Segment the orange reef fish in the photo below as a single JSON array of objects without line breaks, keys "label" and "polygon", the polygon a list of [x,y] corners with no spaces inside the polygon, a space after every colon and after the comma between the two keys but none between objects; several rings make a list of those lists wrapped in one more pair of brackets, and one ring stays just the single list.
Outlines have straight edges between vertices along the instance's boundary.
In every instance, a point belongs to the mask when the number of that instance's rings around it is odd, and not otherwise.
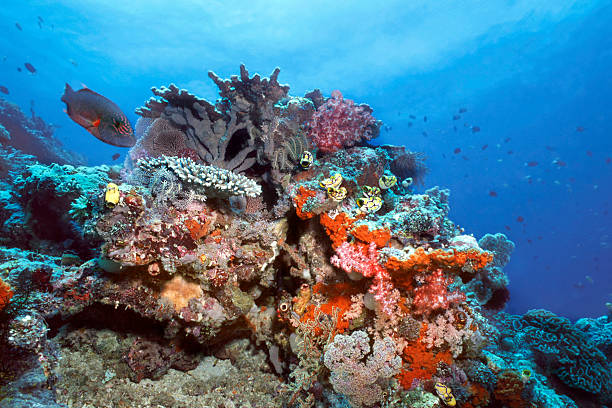
[{"label": "orange reef fish", "polygon": [[67,84],[61,100],[68,106],[66,111],[70,118],[83,127],[98,139],[106,143],[119,147],[132,147],[136,141],[132,128],[126,116],[115,103],[103,96],[87,88],[83,88],[76,92]]}]

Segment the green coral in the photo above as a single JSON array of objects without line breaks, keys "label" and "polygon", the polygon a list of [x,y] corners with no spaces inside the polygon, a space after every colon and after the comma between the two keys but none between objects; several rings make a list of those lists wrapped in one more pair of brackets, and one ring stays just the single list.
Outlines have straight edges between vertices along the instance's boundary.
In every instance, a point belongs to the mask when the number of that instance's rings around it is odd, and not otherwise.
[{"label": "green coral", "polygon": [[88,198],[86,195],[81,195],[71,202],[71,209],[68,211],[73,220],[82,225],[91,215],[92,207]]}]

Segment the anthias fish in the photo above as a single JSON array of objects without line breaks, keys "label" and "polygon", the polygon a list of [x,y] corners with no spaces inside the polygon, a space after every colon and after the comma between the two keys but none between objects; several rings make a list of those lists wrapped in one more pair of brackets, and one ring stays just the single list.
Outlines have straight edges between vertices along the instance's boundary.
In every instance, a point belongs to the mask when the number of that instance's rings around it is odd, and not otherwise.
[{"label": "anthias fish", "polygon": [[8,95],[9,93],[9,92],[8,88],[4,86],[0,86],[0,92],[1,92]]},{"label": "anthias fish", "polygon": [[106,143],[119,147],[132,147],[136,141],[132,128],[126,116],[115,103],[103,96],[89,89],[85,88],[75,92],[67,83],[61,100],[67,105],[66,111],[70,118],[83,127],[98,139]]},{"label": "anthias fish", "polygon": [[36,69],[31,63],[27,62],[24,65],[27,70],[31,73],[33,74],[36,73]]}]

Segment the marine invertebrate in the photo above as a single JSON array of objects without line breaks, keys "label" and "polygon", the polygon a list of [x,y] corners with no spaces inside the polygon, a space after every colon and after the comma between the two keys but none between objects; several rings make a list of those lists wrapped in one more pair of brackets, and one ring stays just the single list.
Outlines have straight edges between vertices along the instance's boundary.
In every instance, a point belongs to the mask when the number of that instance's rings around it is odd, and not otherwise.
[{"label": "marine invertebrate", "polygon": [[5,282],[0,278],[0,311],[1,311],[7,306],[11,299],[14,293],[11,288],[9,284]]},{"label": "marine invertebrate", "polygon": [[448,286],[453,282],[453,278],[445,276],[441,268],[424,277],[422,286],[417,287],[414,291],[414,296],[412,304],[415,313],[427,315],[442,309],[446,309],[452,304],[458,304],[465,301],[465,294],[457,290],[449,293]]},{"label": "marine invertebrate", "polygon": [[373,118],[371,108],[366,105],[355,105],[352,100],[344,99],[340,91],[335,90],[327,101],[316,110],[309,123],[310,128],[308,135],[321,152],[332,153],[343,147],[349,147],[363,140],[370,140],[378,135],[381,123]]},{"label": "marine invertebrate", "polygon": [[336,249],[336,254],[330,260],[333,265],[342,269],[347,273],[356,272],[366,277],[370,277],[374,278],[369,290],[374,296],[380,305],[383,312],[389,315],[393,314],[396,305],[399,298],[399,292],[394,288],[389,274],[386,269],[381,266],[378,260],[378,252],[374,241],[368,246],[345,242]]},{"label": "marine invertebrate", "polygon": [[293,199],[296,210],[297,216],[301,219],[307,219],[312,218],[315,214],[308,210],[309,204],[309,200],[313,199],[317,195],[316,191],[310,190],[303,186],[299,186],[298,192]]},{"label": "marine invertebrate", "polygon": [[397,176],[400,180],[411,179],[414,184],[423,184],[424,178],[428,171],[427,167],[425,164],[425,156],[423,153],[417,152],[404,151],[393,159],[390,165],[390,169],[393,174]]},{"label": "marine invertebrate", "polygon": [[497,384],[493,393],[495,400],[505,404],[510,408],[520,408],[525,407],[527,403],[523,398],[522,393],[525,386],[520,377],[520,374],[513,370],[504,370],[497,376]]},{"label": "marine invertebrate", "polygon": [[522,342],[533,350],[561,381],[571,387],[578,388],[591,393],[605,395],[609,392],[608,387],[612,380],[612,374],[609,368],[609,361],[585,333],[576,327],[566,318],[560,317],[547,310],[538,309],[528,311],[523,317],[506,315],[502,322],[507,333],[518,334],[522,335]]},{"label": "marine invertebrate", "polygon": [[261,193],[261,187],[254,181],[242,175],[220,168],[198,164],[189,158],[161,156],[157,158],[140,159],[137,163],[138,167],[152,174],[157,168],[165,168],[169,170],[180,179],[183,184],[193,190],[200,191],[205,195],[209,195],[221,197],[228,197],[234,195],[245,195],[251,197],[255,197]]},{"label": "marine invertebrate", "polygon": [[358,407],[366,405],[371,405],[382,400],[385,384],[400,371],[401,359],[395,352],[396,344],[390,337],[375,340],[371,349],[370,344],[370,339],[365,331],[355,331],[350,335],[337,335],[332,342],[326,348],[324,356],[324,364],[331,372],[330,379],[335,391],[345,395],[353,405]]},{"label": "marine invertebrate", "polygon": [[404,348],[402,356],[404,362],[402,369],[397,378],[403,388],[407,390],[422,381],[431,379],[437,371],[438,365],[441,361],[451,366],[453,359],[449,350],[429,350],[422,340],[428,327],[424,323],[421,328],[421,336],[417,339],[408,343]]},{"label": "marine invertebrate", "polygon": [[509,262],[511,254],[515,248],[515,244],[502,233],[498,233],[496,234],[487,234],[478,241],[478,245],[483,249],[493,253],[492,266],[502,268]]},{"label": "marine invertebrate", "polygon": [[177,312],[186,307],[190,299],[200,297],[203,293],[199,284],[195,282],[192,282],[179,275],[174,275],[172,279],[164,283],[160,293],[161,297],[169,300],[173,305]]}]

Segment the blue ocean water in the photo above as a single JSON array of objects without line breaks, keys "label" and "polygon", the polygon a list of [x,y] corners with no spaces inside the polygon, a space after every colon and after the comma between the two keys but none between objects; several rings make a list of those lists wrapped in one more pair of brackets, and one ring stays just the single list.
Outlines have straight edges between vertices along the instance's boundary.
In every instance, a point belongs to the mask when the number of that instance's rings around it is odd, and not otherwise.
[{"label": "blue ocean water", "polygon": [[[134,110],[151,96],[150,87],[174,83],[212,101],[216,97],[214,84],[206,77],[209,69],[225,78],[237,73],[241,62],[252,72],[268,76],[276,66],[281,67],[280,82],[291,84],[291,95],[302,95],[318,86],[327,97],[335,89],[358,102],[368,103],[388,128],[375,143],[405,144],[409,149],[426,153],[430,170],[424,188],[438,185],[451,188],[451,218],[478,237],[488,232],[504,232],[518,245],[506,270],[511,281],[509,311],[517,314],[539,306],[572,318],[605,314],[605,302],[612,302],[612,250],[610,204],[612,197],[612,147],[610,118],[612,114],[612,27],[612,3],[604,1],[409,2],[321,2],[293,3],[276,1],[222,2],[181,1],[173,3],[150,1],[6,1],[0,10],[0,84],[11,92],[4,96],[28,111],[32,105],[37,115],[58,126],[56,135],[67,148],[86,154],[90,164],[111,163],[113,154],[127,151],[98,141],[69,119],[60,98],[66,81],[76,88],[83,84],[115,101],[135,123]],[[23,64],[30,63],[37,71],[31,74]]]}]

